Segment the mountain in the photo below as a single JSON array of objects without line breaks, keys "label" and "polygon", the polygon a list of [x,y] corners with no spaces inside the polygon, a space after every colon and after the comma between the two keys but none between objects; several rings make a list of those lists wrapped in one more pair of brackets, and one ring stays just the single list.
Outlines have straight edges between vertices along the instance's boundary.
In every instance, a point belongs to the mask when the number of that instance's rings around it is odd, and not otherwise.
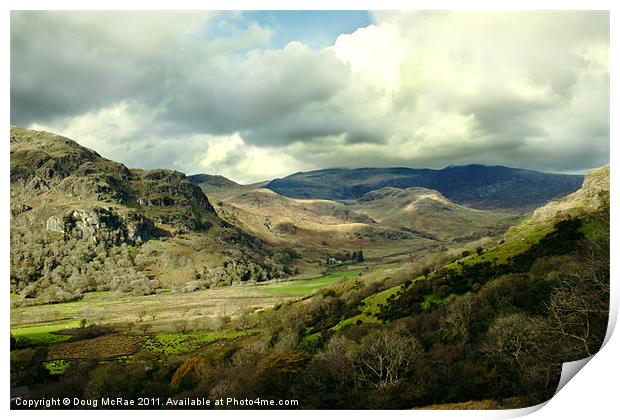
[{"label": "mountain", "polygon": [[216,200],[226,200],[241,194],[263,186],[263,183],[248,185],[243,185],[235,182],[221,175],[197,174],[188,176],[188,179],[199,186],[206,195]]},{"label": "mountain", "polygon": [[437,190],[447,198],[457,203],[481,209],[531,210],[557,197],[571,193],[578,189],[583,181],[583,176],[555,174],[497,166],[468,165],[466,166],[450,166],[440,170],[401,168],[388,168],[328,169],[309,172],[299,172],[283,178],[272,180],[266,187],[283,195],[296,198],[317,198],[335,200],[348,200],[360,198],[368,192],[386,187],[406,188],[421,187]]},{"label": "mountain", "polygon": [[[174,358],[175,378],[197,365],[216,373],[240,395],[285,395],[300,402],[302,409],[329,409],[494,408],[530,407],[547,401],[555,394],[564,362],[591,357],[601,348],[609,322],[609,247],[608,168],[591,171],[578,192],[549,205],[542,220],[527,219],[516,234],[507,235],[496,242],[469,244],[463,249],[448,249],[406,261],[374,267],[339,281],[303,299],[288,302],[258,315],[263,333],[240,340],[219,342],[217,346],[205,347],[184,355],[184,364]],[[384,189],[369,194],[360,203],[384,202],[443,206],[452,210],[455,206],[437,191]],[[182,395],[201,396],[214,381],[190,380]],[[261,193],[244,201],[264,203],[264,197],[275,196]]]},{"label": "mountain", "polygon": [[[15,192],[20,191],[22,199],[37,203],[52,201],[45,198],[55,198],[53,205],[69,207],[75,205],[90,210],[104,208],[109,212],[123,214],[122,219],[130,214],[144,222],[150,221],[154,225],[136,237],[136,241],[146,239],[150,236],[204,230],[220,222],[209,201],[202,191],[180,172],[162,169],[150,170],[130,170],[123,165],[104,158],[94,151],[81,146],[72,140],[53,134],[11,127],[11,186]],[[93,237],[94,242],[102,238]]]},{"label": "mountain", "polygon": [[314,248],[353,249],[373,247],[391,241],[404,241],[408,244],[412,240],[418,242],[418,246],[429,241],[429,235],[379,224],[366,215],[358,213],[348,206],[337,202],[328,200],[294,199],[282,196],[268,189],[259,188],[239,192],[236,196],[222,198],[216,205],[216,210],[220,217],[230,223],[240,227],[267,242],[281,246],[294,246],[310,250]]},{"label": "mountain", "polygon": [[534,211],[531,220],[538,221],[544,220],[550,217],[556,217],[564,213],[569,213],[592,211],[609,204],[610,182],[610,169],[609,164],[602,167],[596,168],[590,171],[586,175],[582,187],[574,193],[560,199],[551,201],[544,206]]},{"label": "mountain", "polygon": [[217,214],[224,220],[247,231],[273,245],[288,247],[294,246],[305,255],[314,255],[319,248],[324,251],[349,248],[371,250],[389,249],[394,253],[401,253],[449,242],[466,242],[486,236],[496,236],[518,221],[513,213],[474,209],[454,203],[436,191],[423,188],[400,189],[390,187],[370,192],[358,199],[343,202],[321,199],[301,199],[285,197],[271,190],[264,188],[251,189],[247,187],[219,194],[215,207]]},{"label": "mountain", "polygon": [[425,188],[417,187],[402,189],[390,187],[386,187],[365,194],[350,206],[355,212],[367,215],[379,223],[391,226],[412,229],[425,232],[443,240],[453,240],[475,235],[486,230],[495,230],[501,226],[505,226],[507,222],[514,221],[514,216],[510,214],[470,208],[453,202],[449,200],[437,191]]},{"label": "mountain", "polygon": [[199,186],[206,185],[217,187],[237,187],[241,185],[225,177],[220,175],[200,174],[186,176],[188,180],[199,185]]},{"label": "mountain", "polygon": [[191,282],[198,287],[285,276],[292,271],[290,255],[271,247],[254,237],[221,220],[203,191],[180,172],[162,169],[147,170],[130,169],[119,163],[111,161],[67,138],[50,133],[11,127],[10,141],[11,235],[11,292],[43,302],[54,302],[78,298],[84,292],[98,290],[114,290],[141,294],[150,293],[163,286],[185,285]]}]

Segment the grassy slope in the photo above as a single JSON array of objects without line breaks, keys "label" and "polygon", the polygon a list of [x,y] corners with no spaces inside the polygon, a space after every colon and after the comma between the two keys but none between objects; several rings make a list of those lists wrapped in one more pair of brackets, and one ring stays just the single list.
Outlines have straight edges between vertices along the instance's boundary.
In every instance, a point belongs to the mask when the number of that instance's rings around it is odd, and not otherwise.
[{"label": "grassy slope", "polygon": [[365,214],[380,223],[395,227],[411,229],[431,234],[440,239],[445,240],[469,237],[479,235],[487,230],[501,228],[515,222],[515,215],[508,212],[498,212],[474,209],[452,202],[436,191],[424,188],[412,188],[408,189],[392,188],[385,188],[368,193],[350,206],[359,213]]},{"label": "grassy slope", "polygon": [[[547,235],[555,231],[551,220],[534,224],[525,224],[512,230],[509,235],[510,239],[478,254],[469,255],[445,266],[442,270],[452,270],[456,273],[461,273],[465,268],[474,266],[481,263],[489,263],[494,266],[508,263],[510,259],[526,252],[533,246],[538,243]],[[439,269],[425,277],[421,276],[414,279],[407,284],[392,287],[374,294],[362,300],[358,308],[359,314],[342,320],[331,329],[339,330],[359,322],[372,323],[379,323],[383,322],[378,316],[383,305],[389,304],[388,298],[398,298],[399,294],[411,288],[419,282],[430,280],[439,275]],[[425,296],[424,302],[420,305],[422,309],[427,309],[434,305],[439,304],[455,296],[442,297],[434,293],[430,293]],[[605,226],[600,226],[598,221],[588,221],[577,230],[588,236],[595,235]]]},{"label": "grassy slope", "polygon": [[48,324],[17,328],[11,329],[11,334],[15,337],[17,341],[26,344],[35,346],[52,344],[53,343],[65,341],[72,337],[69,335],[57,334],[56,332],[61,330],[79,327],[79,321],[75,320],[70,322],[55,324]]},{"label": "grassy slope", "polygon": [[257,329],[248,329],[241,331],[229,331],[207,332],[185,333],[165,333],[157,334],[153,337],[146,340],[143,345],[146,350],[163,355],[170,355],[184,353],[194,350],[205,345],[219,340],[232,339],[257,333]]}]

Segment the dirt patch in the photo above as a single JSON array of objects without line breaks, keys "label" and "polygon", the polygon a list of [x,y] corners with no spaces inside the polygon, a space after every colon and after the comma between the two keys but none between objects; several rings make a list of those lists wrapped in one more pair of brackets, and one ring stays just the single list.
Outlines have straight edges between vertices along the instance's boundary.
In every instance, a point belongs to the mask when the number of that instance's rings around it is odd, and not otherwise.
[{"label": "dirt patch", "polygon": [[116,334],[111,335],[107,335],[87,340],[59,344],[51,347],[48,352],[48,360],[67,359],[101,359],[121,356],[135,353],[138,349],[139,338]]}]

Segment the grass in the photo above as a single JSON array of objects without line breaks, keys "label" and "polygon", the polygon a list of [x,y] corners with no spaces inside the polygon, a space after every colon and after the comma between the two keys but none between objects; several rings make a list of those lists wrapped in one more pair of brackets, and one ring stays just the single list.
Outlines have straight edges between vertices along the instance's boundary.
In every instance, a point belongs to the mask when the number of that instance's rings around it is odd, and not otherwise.
[{"label": "grass", "polygon": [[[529,226],[521,231],[513,232],[513,236],[505,242],[497,245],[479,254],[475,253],[448,264],[445,268],[461,272],[464,266],[472,266],[479,263],[488,262],[494,265],[509,263],[510,258],[525,252],[554,230],[553,225],[543,224]],[[383,322],[377,317],[381,310],[381,305],[387,304],[387,299],[397,293],[403,286],[399,285],[367,297],[358,308],[361,313],[353,317],[342,320],[330,329],[339,330],[360,322],[369,323],[378,323]],[[440,304],[456,297],[452,294],[443,298],[436,293],[426,295],[421,305],[421,309],[427,309],[434,305]],[[599,226],[591,226],[586,224],[582,228],[584,234],[595,234]],[[433,277],[435,273],[431,273],[428,277],[421,276],[413,280],[408,288],[412,287],[416,282],[425,280]]]},{"label": "grass", "polygon": [[183,333],[163,333],[157,334],[153,337],[146,340],[144,344],[144,348],[152,352],[164,355],[171,355],[189,352],[202,346],[219,340],[232,339],[256,333],[257,329],[246,329],[248,330],[223,332],[205,332]]},{"label": "grass", "polygon": [[460,273],[462,265],[473,265],[484,262],[490,262],[494,264],[504,264],[508,263],[510,258],[525,252],[554,230],[552,225],[541,224],[534,226],[529,226],[528,229],[513,237],[487,250],[480,255],[474,253],[471,255],[460,259],[446,266],[449,269],[455,269]]},{"label": "grass", "polygon": [[70,362],[60,359],[62,360],[56,360],[45,362],[44,365],[51,375],[62,375],[70,365]]},{"label": "grass", "polygon": [[336,271],[324,276],[303,280],[289,281],[272,284],[250,286],[255,287],[262,292],[267,292],[275,295],[298,296],[304,296],[313,294],[321,289],[329,286],[341,280],[356,277],[362,270],[346,270],[344,271]]},{"label": "grass", "polygon": [[[218,313],[223,309],[228,313],[235,313],[245,308],[268,307],[291,297],[301,297],[313,294],[321,289],[335,284],[344,279],[354,279],[362,270],[338,270],[321,277],[261,285],[208,290],[189,293],[179,293],[145,296],[118,296],[111,292],[96,292],[86,294],[82,301],[17,308],[11,308],[13,325],[10,332],[21,346],[46,346],[70,340],[71,335],[60,334],[56,333],[62,329],[78,328],[82,318],[108,323],[138,322],[138,314],[146,308],[156,315],[156,324],[160,324],[176,319],[185,319],[189,317],[204,317]],[[232,339],[255,332],[253,329],[240,332],[197,332],[185,334],[177,333],[158,334],[146,340],[143,347],[156,353],[167,355],[189,352],[214,341],[225,339]],[[57,359],[71,359],[67,354],[80,353],[72,347],[65,353],[60,352]]]},{"label": "grass", "polygon": [[[299,280],[291,280],[279,283],[261,284],[249,286],[237,286],[197,291],[189,293],[167,293],[145,296],[134,296],[118,295],[113,292],[96,292],[86,293],[81,301],[11,308],[11,326],[16,331],[21,331],[23,327],[35,325],[60,324],[71,321],[77,323],[83,318],[90,322],[105,323],[117,323],[136,322],[140,320],[142,312],[147,312],[146,320],[161,322],[190,317],[201,317],[218,314],[222,312],[230,314],[239,312],[247,308],[257,309],[270,307],[287,298],[308,296],[315,293],[322,288],[335,284],[344,278],[352,279],[362,270],[347,270],[333,272],[325,276]],[[18,332],[19,336],[26,332]],[[51,329],[62,329],[61,327]]]},{"label": "grass", "polygon": [[67,323],[59,324],[41,325],[15,328],[11,329],[11,333],[18,342],[26,343],[30,345],[46,345],[55,343],[65,341],[72,337],[69,335],[58,334],[54,332],[66,329],[79,327],[79,321],[75,320]]},{"label": "grass", "polygon": [[586,238],[591,239],[595,238],[598,234],[607,234],[609,227],[601,220],[593,219],[595,220],[589,220],[582,225],[578,230],[579,232],[583,233]]},{"label": "grass", "polygon": [[398,285],[372,295],[362,300],[362,304],[358,306],[358,309],[361,313],[353,317],[342,320],[330,329],[337,331],[355,324],[360,321],[366,323],[381,323],[377,316],[380,312],[381,306],[387,303],[387,299],[395,294],[402,287]]}]

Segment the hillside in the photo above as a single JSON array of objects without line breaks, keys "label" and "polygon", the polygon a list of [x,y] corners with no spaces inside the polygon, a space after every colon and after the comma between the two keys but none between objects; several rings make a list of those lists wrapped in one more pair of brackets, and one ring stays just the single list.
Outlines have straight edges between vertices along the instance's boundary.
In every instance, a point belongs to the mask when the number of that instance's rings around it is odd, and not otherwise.
[{"label": "hillside", "polygon": [[592,170],[586,174],[582,188],[571,194],[558,200],[554,200],[548,203],[534,212],[531,219],[534,221],[540,221],[563,214],[569,214],[577,212],[587,212],[609,204],[606,200],[609,200],[610,184],[610,171],[609,164]]},{"label": "hillside", "polygon": [[28,298],[38,298],[46,302],[75,299],[84,292],[96,290],[114,290],[138,293],[151,293],[164,285],[193,283],[203,285],[285,276],[290,257],[222,221],[201,189],[179,172],[162,169],[149,170],[129,169],[123,165],[109,160],[69,139],[54,134],[11,127],[11,291]]},{"label": "hillside", "polygon": [[247,231],[274,245],[286,247],[295,247],[304,253],[315,255],[317,250],[361,249],[368,250],[391,250],[393,254],[408,252],[455,242],[462,243],[487,236],[494,237],[501,233],[517,220],[513,214],[474,209],[453,203],[436,191],[418,188],[405,190],[393,188],[386,188],[368,193],[359,199],[342,202],[320,199],[297,199],[286,197],[266,188],[252,188],[248,186],[212,194],[217,198],[215,210],[222,219]]},{"label": "hillside", "polygon": [[220,175],[197,174],[195,175],[191,175],[187,177],[190,181],[197,184],[202,187],[203,186],[210,186],[220,188],[235,188],[241,185],[227,178]]},{"label": "hillside", "polygon": [[379,223],[390,226],[411,229],[428,233],[441,240],[457,240],[467,238],[473,238],[486,230],[490,231],[488,237],[508,223],[514,223],[514,216],[508,213],[501,213],[475,209],[457,204],[449,200],[437,191],[418,187],[403,189],[387,187],[364,194],[349,207],[359,213],[367,215]]},{"label": "hillside", "polygon": [[[592,356],[600,347],[607,328],[609,301],[609,168],[588,172],[580,190],[546,205],[499,237],[459,245],[433,238],[414,253],[410,249],[421,237],[384,243],[390,253],[405,243],[409,250],[397,260],[382,255],[374,260],[304,280],[251,284],[247,283],[289,274],[296,250],[278,251],[243,231],[261,226],[284,243],[298,236],[307,241],[312,224],[317,240],[325,240],[333,226],[357,226],[407,232],[384,223],[415,222],[439,214],[446,219],[432,219],[434,224],[478,223],[477,214],[496,214],[467,208],[430,189],[382,188],[345,203],[314,199],[291,199],[262,188],[245,187],[227,201],[212,203],[179,172],[128,170],[68,140],[54,135],[14,129],[13,133],[11,187],[11,386],[27,386],[32,399],[76,395],[81,398],[119,397],[133,399],[146,394],[176,400],[232,395],[295,399],[303,409],[371,409],[527,407],[546,401],[556,390],[563,362]],[[174,292],[144,296],[164,286]],[[118,293],[88,293],[78,302],[82,292],[108,290]],[[59,303],[63,303],[16,308],[31,303]],[[293,218],[291,225],[277,226],[287,218]],[[237,287],[210,288],[235,282]]]},{"label": "hillside", "polygon": [[429,242],[428,235],[417,235],[412,231],[406,231],[388,226],[378,224],[368,216],[357,213],[343,204],[328,200],[290,199],[267,189],[261,188],[243,192],[228,199],[223,199],[224,203],[218,203],[216,210],[222,218],[246,230],[271,243],[287,246],[295,246],[305,248],[335,248],[354,249],[371,247],[384,244],[389,241],[418,240],[420,246]]},{"label": "hillside", "polygon": [[330,169],[308,172],[302,172],[271,181],[266,187],[286,196],[297,198],[315,198],[335,200],[347,200],[360,198],[368,192],[386,187],[406,188],[421,187],[437,190],[446,197],[456,203],[482,209],[532,210],[559,196],[571,193],[579,188],[583,180],[583,176],[554,174],[497,166],[469,165],[465,166],[450,166],[440,170],[424,169],[397,168]]},{"label": "hillside", "polygon": [[[564,362],[590,357],[600,349],[607,328],[609,304],[609,243],[608,172],[605,168],[588,173],[582,188],[571,197],[566,197],[559,212],[548,210],[545,218],[525,220],[494,244],[457,253],[445,252],[429,253],[413,260],[333,273],[328,277],[308,281],[325,281],[326,287],[313,289],[299,299],[281,301],[268,310],[241,312],[230,319],[221,316],[216,332],[197,323],[194,329],[149,331],[145,322],[140,330],[101,330],[98,338],[85,337],[75,327],[59,331],[65,336],[39,334],[37,348],[49,359],[33,360],[27,339],[13,340],[12,384],[24,384],[22,372],[39,373],[41,384],[32,397],[80,391],[84,397],[121,396],[129,399],[155,388],[163,398],[197,398],[205,396],[234,395],[297,399],[302,409],[522,408],[548,401],[556,390]],[[177,296],[183,304],[193,298],[200,314],[209,304],[210,290]],[[294,282],[240,288],[245,293],[285,292]],[[437,192],[414,190],[403,194],[415,194],[419,201],[444,201]],[[259,190],[239,201],[271,203],[270,193]],[[217,296],[216,301],[239,302],[239,295]],[[82,361],[105,361],[92,370]],[[380,197],[404,192],[387,190],[377,193]],[[598,197],[596,204],[581,201],[582,197]],[[14,331],[23,335],[28,326]],[[167,305],[181,305],[168,299]]]},{"label": "hillside", "polygon": [[[609,301],[609,232],[608,167],[588,172],[581,189],[558,205],[551,202],[546,210],[523,222],[496,244],[457,256],[437,256],[395,268],[388,268],[335,285],[308,301],[283,306],[268,317],[271,326],[276,318],[284,324],[301,319],[279,337],[297,336],[298,345],[289,345],[287,356],[300,353],[314,355],[311,362],[290,361],[287,366],[296,368],[299,376],[309,379],[303,388],[296,388],[288,393],[306,401],[306,407],[408,408],[433,405],[464,404],[475,407],[492,398],[499,406],[522,407],[538,404],[549,399],[555,392],[563,363],[593,355],[600,348],[607,329]],[[287,381],[286,377],[272,371],[264,375],[275,381]],[[339,377],[337,388],[323,388]],[[583,197],[598,198],[596,202],[584,201]],[[292,385],[295,380],[289,377],[287,384]]]},{"label": "hillside", "polygon": [[235,196],[243,192],[251,189],[251,187],[239,184],[227,178],[220,175],[198,174],[195,175],[191,175],[187,177],[190,181],[198,185],[207,196],[211,197],[213,201],[225,199]]}]

